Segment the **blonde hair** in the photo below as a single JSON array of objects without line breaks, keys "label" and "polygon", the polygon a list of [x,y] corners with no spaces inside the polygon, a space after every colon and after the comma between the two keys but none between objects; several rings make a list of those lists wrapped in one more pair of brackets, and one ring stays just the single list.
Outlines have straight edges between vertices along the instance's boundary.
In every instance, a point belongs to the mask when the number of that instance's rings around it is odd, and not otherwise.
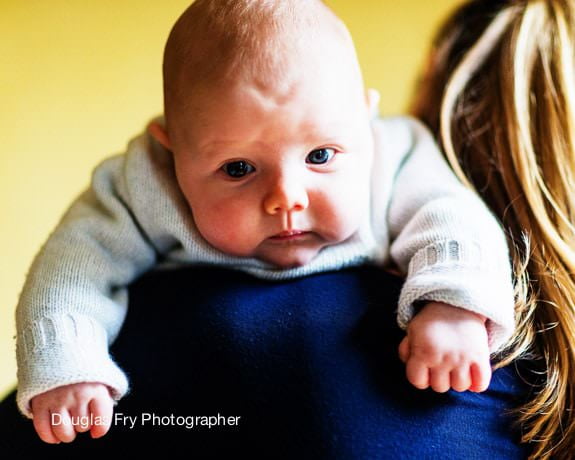
[{"label": "blonde hair", "polygon": [[[519,357],[530,358],[535,365],[531,375],[535,391],[533,397],[516,411],[524,442],[533,443],[532,458],[572,459],[575,443],[575,66],[575,2],[571,0],[552,0],[508,1],[478,0],[466,3],[446,24],[440,33],[422,97],[414,104],[414,114],[427,121],[435,132],[453,169],[463,182],[478,192],[502,222],[512,247],[516,286],[516,312],[517,328],[498,364],[501,368]],[[441,94],[441,109],[429,96]]]}]

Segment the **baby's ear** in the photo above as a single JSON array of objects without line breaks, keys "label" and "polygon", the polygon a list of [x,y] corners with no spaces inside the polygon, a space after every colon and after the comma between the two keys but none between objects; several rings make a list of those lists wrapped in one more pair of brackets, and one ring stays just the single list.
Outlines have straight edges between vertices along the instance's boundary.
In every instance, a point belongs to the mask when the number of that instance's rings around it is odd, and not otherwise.
[{"label": "baby's ear", "polygon": [[366,90],[366,101],[370,115],[373,117],[378,115],[379,109],[380,93],[376,89],[370,88]]},{"label": "baby's ear", "polygon": [[148,124],[147,129],[148,133],[155,139],[165,148],[168,150],[171,150],[171,145],[169,141],[168,135],[164,127],[156,121],[153,121]]}]

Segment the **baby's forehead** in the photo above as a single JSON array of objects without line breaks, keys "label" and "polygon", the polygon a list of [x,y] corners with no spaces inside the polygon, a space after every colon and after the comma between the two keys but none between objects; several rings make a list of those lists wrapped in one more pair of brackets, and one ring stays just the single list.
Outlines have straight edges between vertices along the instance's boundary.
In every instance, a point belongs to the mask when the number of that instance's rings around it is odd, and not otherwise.
[{"label": "baby's forehead", "polygon": [[349,33],[341,21],[320,0],[197,0],[180,18],[174,27],[166,45],[164,60],[164,92],[166,112],[186,98],[198,87],[221,81],[254,81],[265,87],[289,86],[289,80],[310,78],[323,79],[327,72],[350,72],[359,73],[356,55]]},{"label": "baby's forehead", "polygon": [[343,24],[320,0],[197,0],[177,21],[167,42],[164,57],[164,82],[168,89],[184,82],[188,86],[201,79],[251,75],[263,79],[278,79],[275,74],[292,71],[294,66],[303,65],[302,57],[315,55],[314,59],[327,55],[334,59],[333,65],[339,65],[346,56],[355,58],[355,51],[348,32]]}]

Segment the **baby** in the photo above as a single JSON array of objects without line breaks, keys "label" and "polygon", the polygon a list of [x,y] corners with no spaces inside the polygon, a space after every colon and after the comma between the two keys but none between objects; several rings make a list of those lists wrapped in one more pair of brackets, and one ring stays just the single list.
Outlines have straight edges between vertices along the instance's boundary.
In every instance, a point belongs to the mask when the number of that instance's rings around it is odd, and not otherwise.
[{"label": "baby", "polygon": [[[377,92],[365,91],[352,40],[343,24],[320,0],[198,0],[184,12],[171,31],[164,54],[164,89],[165,117],[150,122],[147,132],[132,140],[126,153],[106,159],[94,171],[91,187],[74,202],[33,262],[17,308],[18,403],[21,411],[33,420],[36,431],[45,443],[72,442],[77,432],[90,431],[93,437],[103,436],[109,428],[114,403],[128,391],[128,379],[109,356],[108,345],[116,338],[126,313],[128,284],[142,273],[162,264],[218,264],[276,281],[365,263],[394,264],[407,275],[398,306],[398,323],[408,332],[399,349],[410,382],[419,389],[484,391],[491,377],[489,354],[502,346],[514,330],[513,294],[506,242],[498,224],[480,201],[457,181],[421,124],[407,118],[377,118]],[[73,423],[83,418],[92,422]]]}]

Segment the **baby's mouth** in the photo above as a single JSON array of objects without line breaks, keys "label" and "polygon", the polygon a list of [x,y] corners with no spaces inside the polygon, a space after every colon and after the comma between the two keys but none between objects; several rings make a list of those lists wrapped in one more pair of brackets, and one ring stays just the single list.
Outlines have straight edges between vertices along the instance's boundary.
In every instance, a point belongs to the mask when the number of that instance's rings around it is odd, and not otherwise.
[{"label": "baby's mouth", "polygon": [[297,239],[301,238],[310,233],[311,232],[300,230],[287,230],[279,233],[271,237],[270,238],[270,239],[278,241],[284,241]]}]

